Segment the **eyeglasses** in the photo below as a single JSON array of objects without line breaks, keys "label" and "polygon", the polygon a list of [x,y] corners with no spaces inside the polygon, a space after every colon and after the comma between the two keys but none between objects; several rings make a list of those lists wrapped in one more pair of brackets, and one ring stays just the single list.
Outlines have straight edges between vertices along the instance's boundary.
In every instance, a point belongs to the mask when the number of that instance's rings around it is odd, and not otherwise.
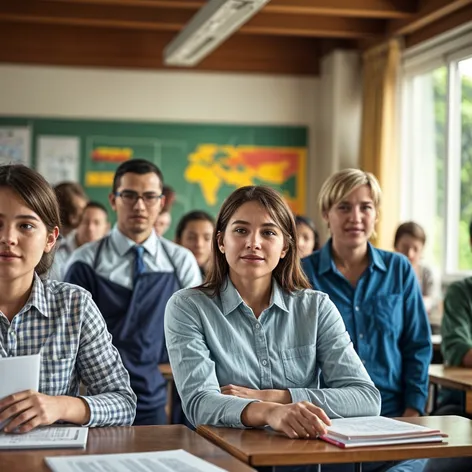
[{"label": "eyeglasses", "polygon": [[145,193],[141,195],[134,191],[128,190],[124,190],[120,192],[115,192],[114,196],[121,197],[124,204],[131,207],[135,205],[139,199],[142,199],[144,204],[148,207],[156,206],[157,202],[165,195],[161,194],[159,195],[155,193]]}]

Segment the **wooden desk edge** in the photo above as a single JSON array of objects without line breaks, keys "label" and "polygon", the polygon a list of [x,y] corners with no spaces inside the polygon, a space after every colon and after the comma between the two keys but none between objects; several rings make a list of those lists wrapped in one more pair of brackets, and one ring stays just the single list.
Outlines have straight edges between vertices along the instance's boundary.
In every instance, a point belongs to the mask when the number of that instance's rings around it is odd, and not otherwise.
[{"label": "wooden desk edge", "polygon": [[436,384],[447,388],[457,389],[458,390],[465,391],[472,390],[472,386],[469,386],[465,385],[459,381],[452,380],[450,379],[445,379],[444,377],[433,375],[435,374],[429,374],[429,379],[430,383]]},{"label": "wooden desk edge", "polygon": [[208,440],[213,444],[219,447],[227,452],[232,456],[248,465],[252,465],[250,457],[246,455],[240,450],[230,445],[225,442],[217,435],[214,432],[204,425],[200,425],[196,427],[196,432],[203,437]]},{"label": "wooden desk edge", "polygon": [[[444,444],[430,444],[426,443],[399,445],[390,446],[394,448],[388,451],[383,450],[380,458],[375,457],[376,447],[363,448],[365,447],[344,449],[333,447],[343,453],[336,457],[335,450],[327,452],[327,455],[334,456],[327,459],[320,454],[320,464],[343,464],[360,462],[364,463],[380,461],[398,461],[418,459],[437,458],[468,457],[472,457],[472,447],[466,452],[464,446],[449,446],[446,436]],[[197,433],[227,452],[240,461],[252,467],[271,466],[277,466],[304,465],[316,463],[313,452],[302,453],[298,452],[284,454],[275,458],[273,453],[257,453],[252,456],[248,456],[241,450],[226,443],[207,426],[197,426]],[[362,456],[364,453],[368,453],[368,460],[358,458],[359,452]],[[445,456],[443,446],[448,451]],[[290,459],[286,458],[290,455]]]}]

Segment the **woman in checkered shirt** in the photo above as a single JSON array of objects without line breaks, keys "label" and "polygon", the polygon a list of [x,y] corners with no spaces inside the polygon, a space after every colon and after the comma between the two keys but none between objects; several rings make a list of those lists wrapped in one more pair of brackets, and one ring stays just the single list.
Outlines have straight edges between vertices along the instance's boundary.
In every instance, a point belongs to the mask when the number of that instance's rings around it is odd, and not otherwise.
[{"label": "woman in checkered shirt", "polygon": [[[119,353],[113,345],[104,320],[88,292],[77,286],[47,279],[47,273],[53,261],[55,246],[59,233],[60,220],[57,200],[53,190],[40,174],[22,165],[0,165],[0,357],[8,357],[41,354],[39,391],[18,392],[0,400],[0,425],[7,420],[6,432],[12,431],[27,432],[38,426],[51,424],[59,421],[91,426],[132,425],[136,409],[136,396],[130,386],[129,376],[122,363]],[[87,395],[79,396],[80,381],[86,386]]]}]

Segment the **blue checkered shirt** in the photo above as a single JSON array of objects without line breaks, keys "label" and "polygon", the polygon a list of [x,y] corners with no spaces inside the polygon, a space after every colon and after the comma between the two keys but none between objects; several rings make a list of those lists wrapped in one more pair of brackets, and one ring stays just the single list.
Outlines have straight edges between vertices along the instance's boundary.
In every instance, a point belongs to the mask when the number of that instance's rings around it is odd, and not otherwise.
[{"label": "blue checkered shirt", "polygon": [[4,314],[0,311],[0,357],[20,356],[41,353],[41,364],[39,392],[54,396],[59,395],[78,396],[80,380],[87,388],[87,395],[82,397],[87,402],[90,409],[90,422],[85,426],[112,426],[133,424],[136,408],[136,396],[130,386],[129,376],[122,363],[119,353],[113,345],[103,317],[87,291],[74,285],[61,282],[41,279],[36,273],[31,294],[26,304],[10,323]]}]

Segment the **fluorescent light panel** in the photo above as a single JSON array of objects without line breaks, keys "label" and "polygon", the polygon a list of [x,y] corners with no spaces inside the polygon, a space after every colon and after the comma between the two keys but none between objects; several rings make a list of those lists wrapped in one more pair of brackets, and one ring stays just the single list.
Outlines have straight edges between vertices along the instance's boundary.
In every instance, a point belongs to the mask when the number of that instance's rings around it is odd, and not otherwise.
[{"label": "fluorescent light panel", "polygon": [[194,66],[199,62],[238,29],[265,5],[270,0],[211,0],[201,8],[185,27],[166,47],[164,51],[164,61],[166,65],[185,66]]}]

